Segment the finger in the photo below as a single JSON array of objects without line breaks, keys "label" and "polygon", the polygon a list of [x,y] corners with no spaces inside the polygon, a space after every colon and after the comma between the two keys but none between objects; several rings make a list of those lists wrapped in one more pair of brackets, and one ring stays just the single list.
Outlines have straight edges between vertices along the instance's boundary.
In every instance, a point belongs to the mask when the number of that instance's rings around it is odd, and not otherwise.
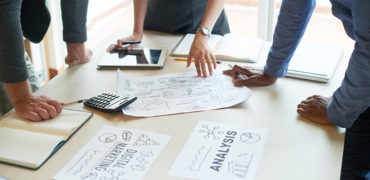
[{"label": "finger", "polygon": [[232,72],[232,70],[224,70],[223,73],[225,75],[231,76]]},{"label": "finger", "polygon": [[209,55],[207,55],[206,58],[208,69],[210,75],[214,74],[213,73],[212,66],[210,60],[211,62],[211,59]]},{"label": "finger", "polygon": [[312,100],[316,97],[313,96],[309,96],[311,97],[306,98],[306,100]]},{"label": "finger", "polygon": [[139,45],[137,44],[132,44],[126,47],[128,48],[126,49],[131,50],[137,46]]},{"label": "finger", "polygon": [[213,54],[212,52],[210,55],[213,62],[214,69],[218,68],[217,67],[217,62],[216,64],[217,59],[216,58]]},{"label": "finger", "polygon": [[118,39],[117,41],[117,45],[116,46],[123,49],[123,47],[122,43],[125,42],[123,39]]},{"label": "finger", "polygon": [[32,121],[37,121],[35,122],[42,121],[42,119],[37,113],[33,112],[29,112],[27,116],[27,118],[31,120]]},{"label": "finger", "polygon": [[57,112],[55,107],[50,105],[47,103],[43,103],[42,102],[41,107],[46,110],[49,116],[49,118],[53,118],[57,116]]},{"label": "finger", "polygon": [[108,52],[112,51],[115,47],[116,45],[115,44],[111,44],[106,50]]},{"label": "finger", "polygon": [[261,85],[265,85],[263,84],[265,83],[261,82],[260,77],[256,76],[252,76],[247,79],[236,79],[233,81],[235,86],[241,86],[256,85],[260,86]]},{"label": "finger", "polygon": [[242,86],[249,85],[249,82],[247,80],[249,79],[235,79],[233,80],[234,86],[238,86],[236,87]]},{"label": "finger", "polygon": [[308,108],[309,110],[309,105],[305,103],[300,103],[300,105],[299,103],[297,107],[303,109],[307,110]]},{"label": "finger", "polygon": [[201,76],[200,64],[199,60],[195,60],[195,62],[194,62],[198,76],[198,77],[202,77]]},{"label": "finger", "polygon": [[47,103],[55,108],[57,114],[61,113],[62,109],[62,103],[58,102],[59,101],[51,100],[51,99],[47,101]]},{"label": "finger", "polygon": [[201,68],[203,76],[203,77],[207,77],[207,73],[205,65],[205,61],[203,57],[200,61]]},{"label": "finger", "polygon": [[312,99],[305,99],[307,100],[303,100],[300,104],[312,104]]},{"label": "finger", "polygon": [[187,58],[187,66],[185,67],[189,67],[191,65],[193,57],[190,53]]},{"label": "finger", "polygon": [[238,73],[236,69],[235,70],[235,66],[232,68],[231,75],[233,79],[238,79]]},{"label": "finger", "polygon": [[34,111],[43,119],[41,120],[46,120],[50,119],[50,117],[48,111],[42,108],[38,108]]},{"label": "finger", "polygon": [[256,74],[247,69],[239,66],[238,65],[234,65],[235,70],[239,73],[249,76],[252,76]]},{"label": "finger", "polygon": [[304,109],[300,108],[297,108],[297,113],[303,117],[306,118],[308,113],[308,111]]}]

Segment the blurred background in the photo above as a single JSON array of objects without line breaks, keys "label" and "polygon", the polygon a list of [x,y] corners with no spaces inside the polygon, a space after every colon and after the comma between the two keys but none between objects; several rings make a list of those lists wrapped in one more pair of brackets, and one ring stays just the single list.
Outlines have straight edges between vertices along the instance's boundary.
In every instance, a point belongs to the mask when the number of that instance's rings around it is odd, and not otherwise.
[{"label": "blurred background", "polygon": [[[250,36],[256,36],[269,41],[272,39],[272,35],[282,0],[226,0],[225,9],[229,22],[232,33]],[[36,72],[43,84],[65,69],[64,59],[66,55],[66,48],[62,36],[62,22],[60,14],[60,0],[47,0],[52,18],[51,25],[45,38],[41,43],[37,44],[30,43],[25,39],[26,49],[30,56],[35,67]],[[109,2],[100,0],[90,0],[89,4],[87,25],[88,35],[87,47],[93,49],[101,42],[111,34],[115,32],[119,29],[132,29],[134,20],[133,17],[133,5],[132,0],[109,0]],[[316,0],[317,5],[302,41],[307,41],[344,46],[348,51],[353,49],[354,43],[345,33],[342,23],[331,14],[331,5],[329,0]]]}]

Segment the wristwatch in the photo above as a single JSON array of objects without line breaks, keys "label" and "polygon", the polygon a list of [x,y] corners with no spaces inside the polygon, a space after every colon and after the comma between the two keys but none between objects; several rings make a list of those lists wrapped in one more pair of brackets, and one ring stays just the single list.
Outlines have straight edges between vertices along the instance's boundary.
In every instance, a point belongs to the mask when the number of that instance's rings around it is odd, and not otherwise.
[{"label": "wristwatch", "polygon": [[211,34],[209,29],[206,27],[202,28],[198,28],[197,32],[200,31],[201,31],[202,34],[208,36],[209,38]]}]

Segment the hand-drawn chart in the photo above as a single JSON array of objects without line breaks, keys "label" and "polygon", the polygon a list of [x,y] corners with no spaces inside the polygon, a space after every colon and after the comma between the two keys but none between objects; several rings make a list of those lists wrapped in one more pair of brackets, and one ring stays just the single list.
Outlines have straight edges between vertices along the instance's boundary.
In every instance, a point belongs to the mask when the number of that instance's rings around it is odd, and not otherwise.
[{"label": "hand-drawn chart", "polygon": [[131,169],[134,171],[143,171],[147,168],[145,167],[149,161],[148,158],[150,158],[154,156],[153,152],[148,152],[142,151],[144,152],[140,152],[140,154],[138,158],[136,158],[137,162],[133,163],[135,164],[131,166]]},{"label": "hand-drawn chart", "polygon": [[248,180],[253,179],[255,173],[258,166],[259,161],[268,133],[268,129],[252,129],[236,125],[219,123],[204,121],[199,121],[176,160],[173,164],[169,172],[169,175],[194,179],[231,180]]},{"label": "hand-drawn chart", "polygon": [[188,112],[201,111],[229,107],[240,103],[248,99],[252,93],[247,87],[234,87],[231,78],[222,74],[221,72],[216,72],[210,77],[206,78],[196,77],[193,72],[185,73],[171,74],[156,76],[137,77],[125,74],[118,70],[117,73],[117,93],[123,96],[134,96],[139,97],[135,102],[123,109],[123,114],[134,116],[141,116],[145,117],[162,115]]},{"label": "hand-drawn chart", "polygon": [[67,173],[72,173],[74,175],[78,174],[83,171],[85,170],[89,163],[89,161],[91,161],[98,156],[102,152],[94,150],[87,150],[80,158],[75,164],[73,164],[71,168],[67,170]]},{"label": "hand-drawn chart", "polygon": [[106,125],[75,155],[63,169],[58,172],[53,179],[84,180],[122,180],[141,179],[162,150],[169,140],[170,136],[166,135],[131,129],[109,126]]},{"label": "hand-drawn chart", "polygon": [[159,145],[161,144],[157,142],[144,134],[141,134],[139,138],[137,139],[133,145],[134,146],[146,146]]},{"label": "hand-drawn chart", "polygon": [[203,144],[198,150],[197,148],[195,155],[194,153],[194,157],[191,160],[191,162],[188,168],[189,170],[194,171],[199,171],[208,155],[212,148],[205,147]]},{"label": "hand-drawn chart", "polygon": [[103,135],[99,136],[99,141],[103,143],[110,143],[116,140],[117,137],[118,136],[112,133],[107,133],[105,134],[101,134]]},{"label": "hand-drawn chart", "polygon": [[236,176],[237,177],[244,179],[246,176],[250,165],[252,161],[253,155],[254,154],[251,154],[245,153],[244,156],[240,156],[240,155],[237,157],[242,157],[242,159],[238,160],[233,160],[228,163],[228,172]]},{"label": "hand-drawn chart", "polygon": [[199,130],[199,133],[204,134],[203,137],[204,138],[206,139],[211,137],[215,140],[216,140],[220,139],[219,135],[220,136],[225,133],[219,129],[221,128],[218,126],[214,126],[213,128],[209,128],[208,125],[203,125],[201,130]]},{"label": "hand-drawn chart", "polygon": [[259,141],[260,139],[260,135],[256,133],[250,132],[245,133],[241,134],[240,139],[242,142],[247,143],[255,143]]}]

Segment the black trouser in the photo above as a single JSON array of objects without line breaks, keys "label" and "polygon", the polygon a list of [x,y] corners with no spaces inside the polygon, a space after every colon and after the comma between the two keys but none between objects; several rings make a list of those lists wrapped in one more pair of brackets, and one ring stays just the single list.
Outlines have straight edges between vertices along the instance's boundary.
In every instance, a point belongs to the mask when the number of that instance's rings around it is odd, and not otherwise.
[{"label": "black trouser", "polygon": [[355,122],[352,127],[346,130],[343,157],[341,175],[341,180],[370,180],[370,107],[364,112],[360,116]]}]

